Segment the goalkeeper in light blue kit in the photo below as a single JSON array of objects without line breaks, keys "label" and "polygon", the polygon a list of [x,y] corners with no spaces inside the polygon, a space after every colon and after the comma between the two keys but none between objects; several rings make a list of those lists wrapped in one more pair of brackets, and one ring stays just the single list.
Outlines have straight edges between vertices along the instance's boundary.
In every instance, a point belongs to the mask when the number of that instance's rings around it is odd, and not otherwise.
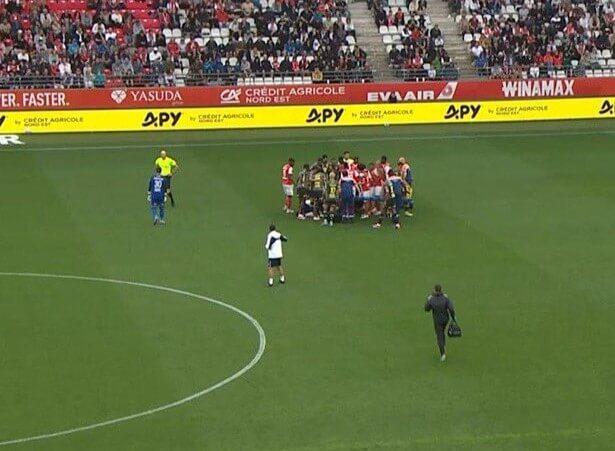
[{"label": "goalkeeper in light blue kit", "polygon": [[150,203],[153,220],[154,225],[161,224],[166,224],[164,219],[165,215],[164,205],[166,198],[167,188],[165,180],[161,175],[161,169],[158,165],[156,168],[156,172],[150,179],[148,187],[148,200]]}]

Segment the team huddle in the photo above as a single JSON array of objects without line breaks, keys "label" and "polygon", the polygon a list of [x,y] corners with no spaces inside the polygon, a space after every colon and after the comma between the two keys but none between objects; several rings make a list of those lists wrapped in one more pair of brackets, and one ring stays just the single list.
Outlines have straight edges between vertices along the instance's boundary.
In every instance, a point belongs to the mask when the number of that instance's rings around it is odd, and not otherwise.
[{"label": "team huddle", "polygon": [[396,229],[401,228],[400,215],[413,216],[414,201],[413,196],[413,175],[409,162],[403,157],[399,158],[395,166],[391,165],[385,155],[379,161],[365,165],[347,151],[336,162],[330,161],[327,155],[323,155],[313,165],[305,164],[300,171],[295,180],[294,171],[295,160],[291,157],[282,169],[282,187],[285,198],[283,212],[294,215],[293,202],[296,187],[298,202],[297,218],[301,220],[310,219],[317,221],[323,220],[322,225],[333,226],[334,222],[352,222],[356,215],[360,215],[361,219],[374,217],[378,220],[373,224],[373,228],[381,228],[383,217],[390,217]]}]

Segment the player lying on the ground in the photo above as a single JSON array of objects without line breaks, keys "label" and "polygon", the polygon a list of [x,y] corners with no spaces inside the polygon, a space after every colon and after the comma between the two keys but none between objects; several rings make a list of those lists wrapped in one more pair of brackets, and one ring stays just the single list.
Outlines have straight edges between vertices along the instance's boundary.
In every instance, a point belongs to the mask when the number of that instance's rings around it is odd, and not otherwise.
[{"label": "player lying on the ground", "polygon": [[[305,164],[297,176],[296,190],[299,204],[297,218],[301,220],[311,218],[316,221],[323,219],[323,225],[332,226],[334,222],[345,222],[353,220],[357,211],[363,220],[370,217],[391,216],[396,228],[400,227],[399,216],[403,210],[405,216],[412,216],[414,204],[413,197],[413,179],[411,167],[404,157],[398,159],[396,169],[392,168],[385,155],[377,162],[371,163],[367,166],[359,162],[359,157],[350,157],[350,152],[345,152],[336,163],[331,162],[325,154],[312,165]],[[282,170],[282,183],[285,196],[284,211],[292,214],[292,198],[295,186],[291,173],[295,160],[291,158]],[[382,223],[381,219],[374,225],[377,229]]]}]

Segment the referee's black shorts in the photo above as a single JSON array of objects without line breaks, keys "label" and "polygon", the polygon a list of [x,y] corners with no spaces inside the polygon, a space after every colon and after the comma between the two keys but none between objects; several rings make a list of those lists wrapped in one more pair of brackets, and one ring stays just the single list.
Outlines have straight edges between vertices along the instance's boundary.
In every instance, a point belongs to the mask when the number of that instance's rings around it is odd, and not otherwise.
[{"label": "referee's black shorts", "polygon": [[166,189],[169,190],[171,189],[171,180],[172,176],[170,175],[166,176],[163,176],[163,178],[165,182]]}]

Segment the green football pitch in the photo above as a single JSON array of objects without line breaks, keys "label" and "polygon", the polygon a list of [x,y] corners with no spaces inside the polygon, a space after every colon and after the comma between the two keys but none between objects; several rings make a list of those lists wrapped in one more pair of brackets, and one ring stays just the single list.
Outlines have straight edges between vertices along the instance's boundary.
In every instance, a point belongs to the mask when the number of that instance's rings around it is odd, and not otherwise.
[{"label": "green football pitch", "polygon": [[[252,131],[21,136],[24,145],[0,149],[2,172],[0,294],[0,443],[14,449],[61,450],[476,450],[603,450],[615,448],[615,299],[615,120],[576,122]],[[416,186],[416,216],[396,232],[390,225],[374,231],[367,220],[329,228],[281,214],[280,166],[292,155],[299,165],[325,153],[335,157],[348,149],[365,160],[405,156],[413,162]],[[169,209],[167,226],[152,227],[145,191],[157,151],[163,147],[180,162],[181,170],[172,183],[178,207]],[[424,298],[438,281],[455,301],[464,337],[448,341],[448,362],[440,364],[430,316],[423,311]],[[271,220],[290,238],[285,247],[287,285],[266,288],[264,239]],[[49,274],[78,276],[83,278],[50,278]]]}]

